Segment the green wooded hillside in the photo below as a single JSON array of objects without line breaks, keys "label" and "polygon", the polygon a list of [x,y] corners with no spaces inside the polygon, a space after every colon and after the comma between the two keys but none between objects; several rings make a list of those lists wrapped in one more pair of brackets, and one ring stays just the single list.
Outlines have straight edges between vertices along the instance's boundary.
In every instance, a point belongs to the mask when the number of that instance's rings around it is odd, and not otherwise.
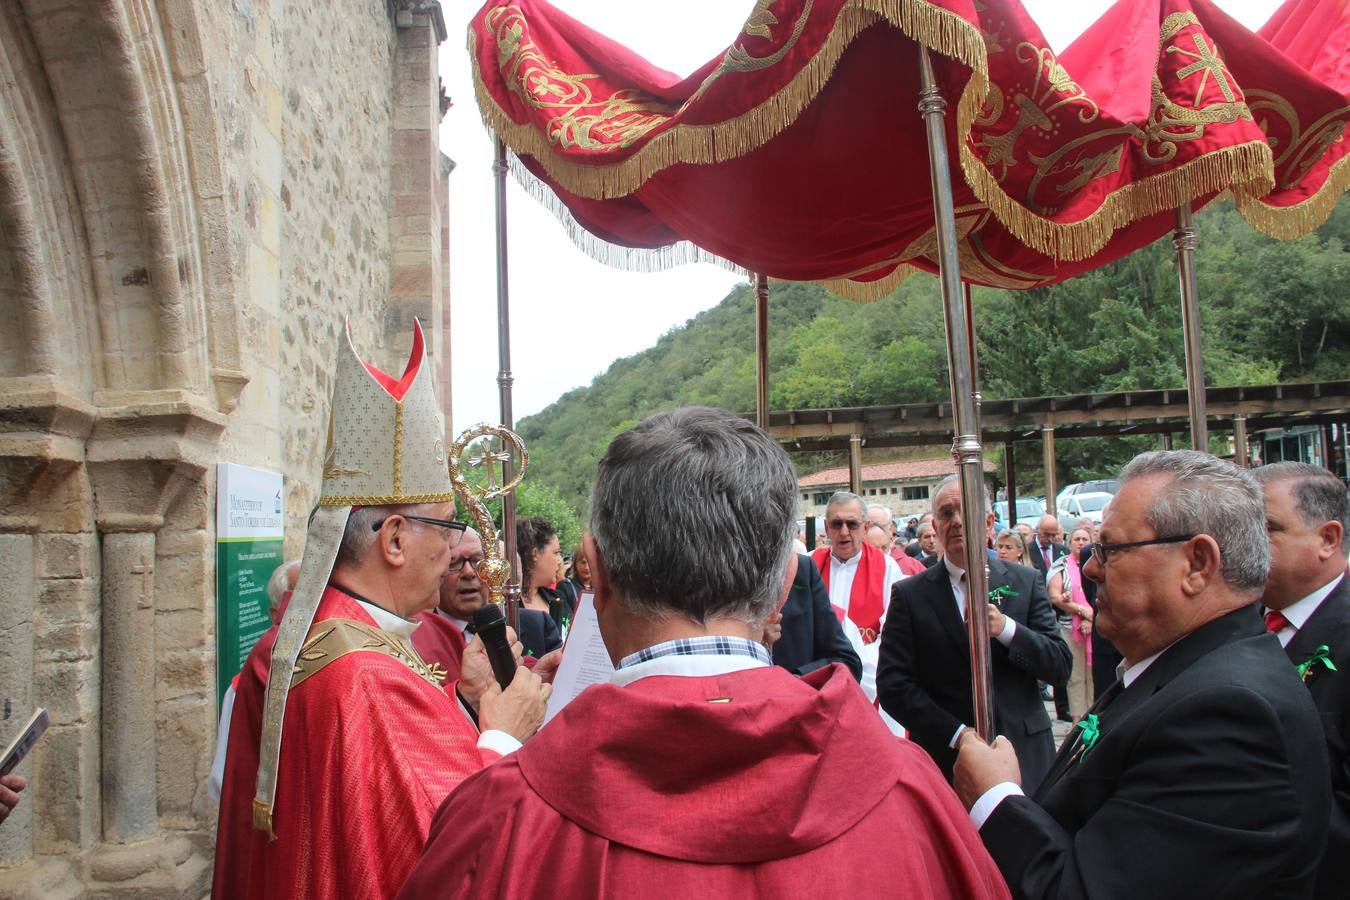
[{"label": "green wooded hillside", "polygon": [[[994,398],[1185,386],[1177,280],[1171,239],[1164,239],[1114,264],[1056,286],[1024,292],[975,289],[982,395]],[[1229,203],[1215,204],[1197,215],[1206,383],[1214,386],[1350,378],[1350,293],[1346,286],[1350,206],[1344,199],[1316,235],[1287,244],[1264,237],[1245,223]],[[707,404],[749,413],[754,407],[754,299],[751,287],[742,284],[717,305],[663,336],[653,348],[616,362],[589,386],[568,392],[548,408],[519,422],[519,431],[531,449],[531,478],[553,488],[583,516],[596,463],[612,436],[653,412],[689,404]],[[946,354],[937,278],[915,274],[881,302],[862,304],[841,300],[810,284],[772,285],[770,304],[770,388],[772,409],[890,404],[948,399]],[[1114,471],[1134,453],[1157,446],[1156,438],[1057,441],[1057,474],[1061,484]],[[1023,492],[1041,482],[1034,445],[1017,455]],[[802,472],[839,461],[819,455],[797,460]]]}]

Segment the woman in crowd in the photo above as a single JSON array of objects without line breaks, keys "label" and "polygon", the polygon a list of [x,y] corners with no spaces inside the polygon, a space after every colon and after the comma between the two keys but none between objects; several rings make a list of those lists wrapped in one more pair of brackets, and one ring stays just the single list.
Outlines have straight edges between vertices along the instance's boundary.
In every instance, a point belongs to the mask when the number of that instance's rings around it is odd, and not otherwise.
[{"label": "woman in crowd", "polygon": [[555,583],[561,561],[560,544],[556,529],[543,518],[531,517],[518,520],[516,524],[517,549],[521,565],[521,586],[525,608],[547,612],[562,631],[570,624],[574,609],[558,592],[549,586]]},{"label": "woman in crowd", "polygon": [[1051,602],[1062,615],[1068,615],[1068,625],[1060,623],[1064,639],[1069,646],[1073,656],[1073,667],[1068,685],[1069,713],[1075,722],[1082,717],[1093,702],[1093,687],[1091,675],[1092,652],[1091,641],[1094,612],[1087,589],[1092,583],[1083,578],[1081,552],[1092,542],[1088,529],[1078,528],[1072,532],[1069,542],[1069,554],[1055,561],[1047,573],[1047,588]]},{"label": "woman in crowd", "polygon": [[1008,562],[1034,567],[1025,542],[1020,532],[1009,529],[1001,532],[996,539],[996,552],[999,558]]},{"label": "woman in crowd", "polygon": [[567,577],[572,583],[576,590],[578,596],[583,593],[592,591],[590,570],[589,563],[585,554],[584,545],[578,544],[572,555],[572,561],[567,571]]}]

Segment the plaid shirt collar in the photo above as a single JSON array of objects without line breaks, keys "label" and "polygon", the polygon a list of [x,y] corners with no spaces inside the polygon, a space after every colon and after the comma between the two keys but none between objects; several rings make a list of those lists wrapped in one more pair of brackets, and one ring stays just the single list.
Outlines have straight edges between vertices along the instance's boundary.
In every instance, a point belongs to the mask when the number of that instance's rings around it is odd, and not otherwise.
[{"label": "plaid shirt collar", "polygon": [[772,665],[772,658],[762,644],[745,638],[726,635],[709,635],[671,640],[654,645],[623,658],[618,664],[611,682],[622,686],[649,675],[707,676]]}]

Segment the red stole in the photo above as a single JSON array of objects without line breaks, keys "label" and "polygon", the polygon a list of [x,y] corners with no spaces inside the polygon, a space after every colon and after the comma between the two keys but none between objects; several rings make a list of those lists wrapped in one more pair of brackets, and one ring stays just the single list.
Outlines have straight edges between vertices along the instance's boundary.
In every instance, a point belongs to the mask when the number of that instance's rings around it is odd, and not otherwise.
[{"label": "red stole", "polygon": [[[863,543],[861,547],[862,553],[851,587],[847,616],[858,626],[865,644],[870,644],[878,638],[885,607],[885,600],[883,596],[886,557],[882,552],[869,544]],[[819,570],[827,591],[829,591],[830,565],[830,547],[821,547],[812,552],[812,558]],[[835,612],[842,622],[845,612],[836,605]]]}]

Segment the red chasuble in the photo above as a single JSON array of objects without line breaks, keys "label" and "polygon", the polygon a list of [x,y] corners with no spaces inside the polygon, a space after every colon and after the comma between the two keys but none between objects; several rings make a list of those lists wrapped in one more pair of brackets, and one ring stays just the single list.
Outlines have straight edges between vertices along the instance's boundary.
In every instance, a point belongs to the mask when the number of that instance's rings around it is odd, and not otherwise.
[{"label": "red chasuble", "polygon": [[[251,825],[266,678],[276,627],[252,650],[239,679],[230,729],[216,847],[213,896],[219,898],[347,898],[390,897],[397,892],[422,850],[434,810],[454,786],[496,756],[476,748],[477,734],[449,696],[394,657],[366,650],[345,653],[293,687],[285,715],[286,742],[281,755],[274,817],[275,841]],[[317,634],[325,620],[344,619],[375,625],[355,600],[330,587],[320,602],[311,634]]]},{"label": "red chasuble", "polygon": [[776,897],[848,898],[884,896],[961,900],[1008,897],[1006,886],[955,795],[922,749],[891,736],[844,667],[836,664],[798,679],[779,667],[703,677],[649,676],[624,687],[602,684],[585,690],[516,754],[466,780],[437,811],[426,851],[403,890],[402,898],[652,897],[671,898]]},{"label": "red chasuble", "polygon": [[467,644],[465,635],[458,625],[439,612],[432,611],[417,615],[416,620],[420,625],[413,633],[411,642],[423,660],[429,664],[435,663],[445,670],[446,674],[443,686],[448,693],[454,694],[454,686],[460,677],[463,653]]},{"label": "red chasuble", "polygon": [[[886,556],[881,551],[865,542],[861,546],[861,555],[850,591],[850,598],[847,616],[857,625],[865,643],[870,644],[879,638],[882,617],[886,608],[885,588]],[[827,592],[830,580],[830,547],[821,547],[812,552],[812,558],[819,570]],[[843,612],[835,606],[836,612],[842,622]]]}]

